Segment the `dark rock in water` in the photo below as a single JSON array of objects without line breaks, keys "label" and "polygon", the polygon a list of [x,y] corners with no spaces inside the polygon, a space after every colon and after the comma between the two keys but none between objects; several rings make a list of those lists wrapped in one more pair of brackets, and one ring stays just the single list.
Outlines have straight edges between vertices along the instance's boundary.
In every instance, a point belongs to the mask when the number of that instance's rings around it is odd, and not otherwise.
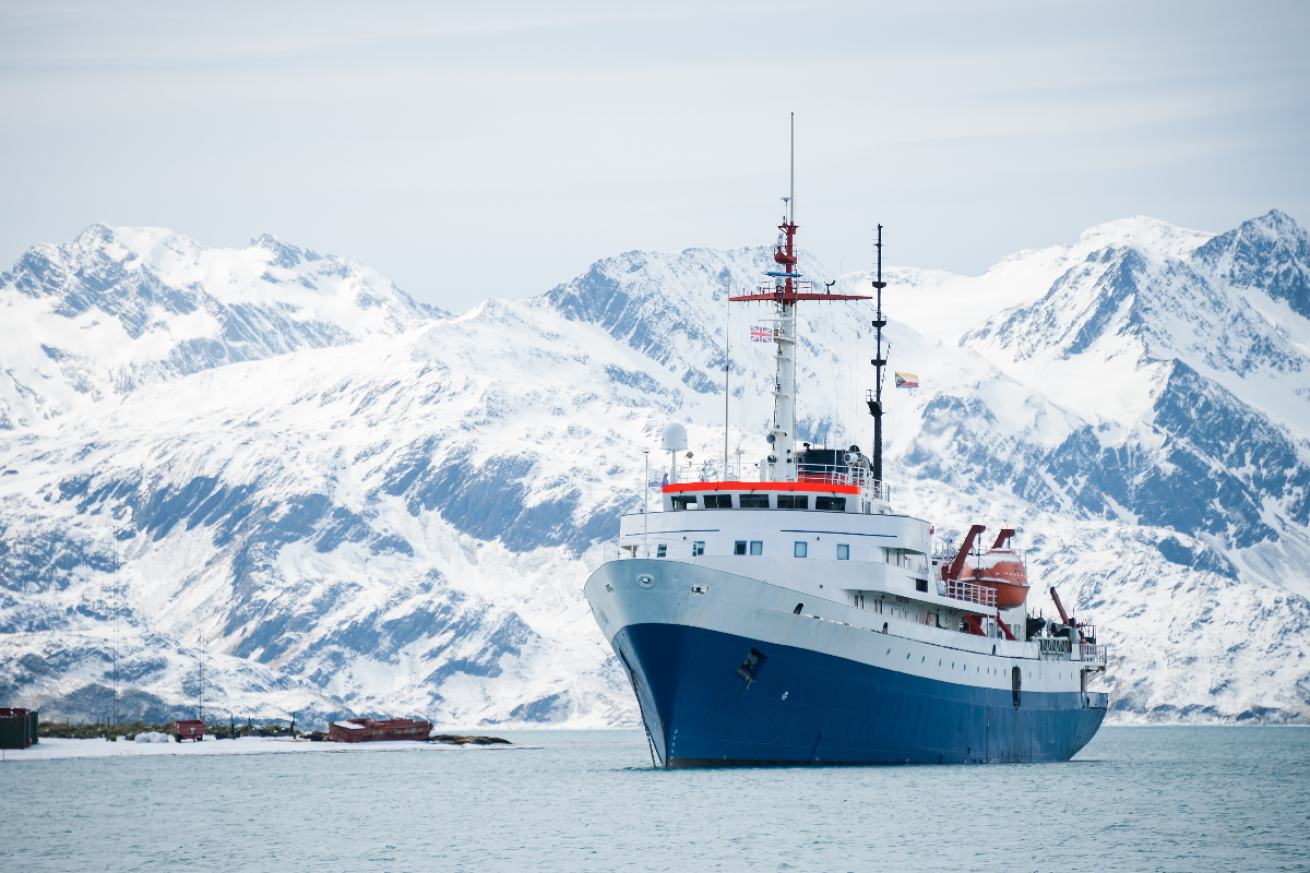
[{"label": "dark rock in water", "polygon": [[436,735],[429,738],[430,740],[447,744],[464,745],[468,744],[479,745],[493,745],[497,744],[512,745],[509,741],[501,738],[481,736],[443,735]]}]

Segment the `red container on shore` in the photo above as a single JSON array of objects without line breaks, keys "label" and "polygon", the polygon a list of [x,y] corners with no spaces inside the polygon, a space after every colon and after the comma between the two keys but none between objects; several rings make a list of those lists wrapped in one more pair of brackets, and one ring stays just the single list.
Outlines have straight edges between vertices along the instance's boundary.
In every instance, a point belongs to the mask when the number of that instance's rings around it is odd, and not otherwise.
[{"label": "red container on shore", "polygon": [[178,720],[173,722],[175,739],[179,742],[189,739],[195,741],[202,741],[207,731],[207,725],[201,720]]},{"label": "red container on shore", "polygon": [[398,719],[384,720],[364,719],[349,719],[341,723],[333,722],[329,724],[329,739],[333,741],[346,742],[356,742],[394,740],[427,740],[432,730],[432,724],[424,720]]}]

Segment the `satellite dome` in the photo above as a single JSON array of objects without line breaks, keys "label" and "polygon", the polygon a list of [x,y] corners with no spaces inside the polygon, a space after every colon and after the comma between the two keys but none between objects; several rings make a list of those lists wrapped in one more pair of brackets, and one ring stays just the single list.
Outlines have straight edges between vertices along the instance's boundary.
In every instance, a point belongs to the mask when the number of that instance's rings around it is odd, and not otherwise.
[{"label": "satellite dome", "polygon": [[675,422],[671,422],[665,426],[662,436],[661,449],[665,451],[679,451],[686,450],[688,446],[687,432],[684,426]]}]

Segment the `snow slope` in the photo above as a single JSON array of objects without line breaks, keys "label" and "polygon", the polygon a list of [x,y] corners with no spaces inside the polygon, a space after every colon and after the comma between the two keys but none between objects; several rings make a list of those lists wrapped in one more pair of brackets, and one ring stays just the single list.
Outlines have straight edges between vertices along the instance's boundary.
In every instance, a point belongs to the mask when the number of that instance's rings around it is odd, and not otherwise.
[{"label": "snow slope", "polygon": [[[358,263],[304,254],[265,237],[246,250],[207,249],[162,231],[92,228],[69,247],[38,247],[0,280],[0,303],[31,326],[2,347],[10,429],[0,433],[0,695],[83,717],[108,711],[115,638],[127,710],[153,719],[187,707],[196,690],[199,635],[206,639],[206,699],[241,716],[367,712],[426,715],[443,724],[632,724],[636,707],[581,598],[581,584],[617,530],[617,515],[641,505],[643,453],[669,418],[688,423],[696,464],[722,465],[725,340],[730,360],[729,449],[751,463],[764,453],[772,347],[747,341],[762,304],[726,307],[727,295],[754,285],[769,259],[764,249],[619,254],[538,298],[492,301],[456,317],[426,312]],[[1310,611],[1305,584],[1307,487],[1306,391],[1306,232],[1274,212],[1217,237],[1138,218],[1090,229],[1072,246],[1018,253],[976,279],[894,269],[888,295],[893,366],[920,374],[922,389],[892,392],[887,427],[888,466],[898,506],[956,532],[973,522],[1022,527],[1032,571],[1101,625],[1112,648],[1110,687],[1116,719],[1310,720]],[[800,433],[813,442],[866,444],[870,305],[815,304],[802,309]],[[80,356],[99,391],[83,391],[42,345]],[[143,291],[149,275],[210,307],[172,307]],[[135,338],[123,324],[124,299],[150,315]],[[264,313],[234,335],[225,328],[245,305]],[[188,361],[186,336],[208,337],[198,361]],[[41,272],[57,251],[61,279],[42,283]],[[806,258],[801,267],[818,282],[832,277]],[[113,338],[78,344],[109,323]],[[188,334],[201,308],[210,322]]]}]

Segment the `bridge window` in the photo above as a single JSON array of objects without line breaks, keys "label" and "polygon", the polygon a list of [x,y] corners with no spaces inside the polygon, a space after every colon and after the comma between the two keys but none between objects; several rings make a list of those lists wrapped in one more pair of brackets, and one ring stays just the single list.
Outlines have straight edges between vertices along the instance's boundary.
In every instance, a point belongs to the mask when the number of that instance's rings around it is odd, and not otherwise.
[{"label": "bridge window", "polygon": [[821,511],[826,511],[845,512],[846,508],[846,498],[842,497],[833,497],[817,496],[815,502],[815,509]]},{"label": "bridge window", "polygon": [[750,541],[750,555],[758,556],[763,554],[763,545],[762,541]]},{"label": "bridge window", "polygon": [[769,496],[766,494],[742,494],[739,499],[739,505],[741,509],[756,508],[769,509]]},{"label": "bridge window", "polygon": [[704,496],[704,507],[707,509],[732,509],[732,496],[729,494],[710,494]]},{"label": "bridge window", "polygon": [[692,552],[693,556],[703,556],[705,544],[704,541],[694,541],[692,547]]},{"label": "bridge window", "polygon": [[808,543],[804,541],[798,541],[794,543],[794,557],[799,558],[807,558]]},{"label": "bridge window", "polygon": [[747,555],[747,541],[735,541],[734,546],[734,555]]},{"label": "bridge window", "polygon": [[667,544],[659,544],[657,547],[657,551],[656,558],[662,558],[666,557],[667,553]]},{"label": "bridge window", "polygon": [[849,544],[837,544],[837,560],[849,560]]},{"label": "bridge window", "polygon": [[693,495],[672,495],[672,506],[673,510],[698,509],[697,497]]},{"label": "bridge window", "polygon": [[804,510],[808,509],[808,495],[780,494],[777,498],[777,509],[800,509]]}]

